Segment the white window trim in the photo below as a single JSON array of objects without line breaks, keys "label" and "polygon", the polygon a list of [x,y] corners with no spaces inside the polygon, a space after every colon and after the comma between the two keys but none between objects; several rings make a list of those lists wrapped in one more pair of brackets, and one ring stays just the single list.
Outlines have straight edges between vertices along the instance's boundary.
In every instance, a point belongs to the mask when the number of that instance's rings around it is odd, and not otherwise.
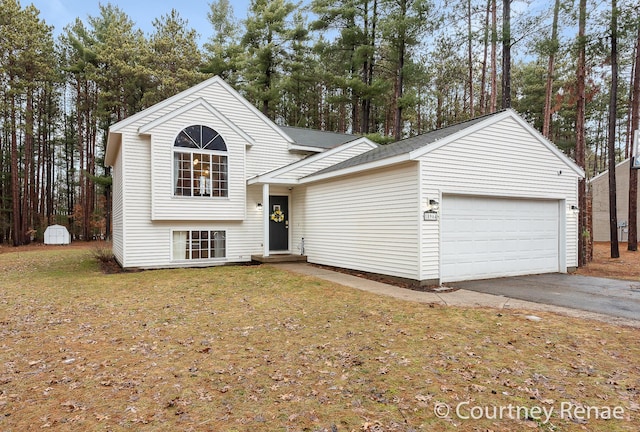
[{"label": "white window trim", "polygon": [[[217,262],[223,262],[228,260],[227,251],[228,253],[228,244],[227,229],[197,228],[190,228],[188,229],[172,229],[170,232],[170,252],[171,262],[180,263]],[[174,258],[174,233],[179,232],[187,232],[191,233],[195,231],[209,231],[209,233],[214,232],[220,232],[224,233],[225,240],[224,255],[223,257],[218,257],[200,258],[192,259],[194,258],[186,259],[188,258],[178,259]]]},{"label": "white window trim", "polygon": [[[173,146],[171,162],[172,179],[171,186],[171,194],[172,198],[181,199],[203,199],[228,200],[230,191],[229,182],[229,155],[228,151],[193,149]],[[193,153],[222,156],[226,157],[226,165],[227,169],[226,176],[226,196],[202,196],[194,194],[193,179],[194,181],[193,172],[191,170],[192,190],[192,195],[176,195],[176,188],[177,174],[175,167],[175,153],[189,154],[193,161]],[[210,173],[211,176],[214,173]]]}]

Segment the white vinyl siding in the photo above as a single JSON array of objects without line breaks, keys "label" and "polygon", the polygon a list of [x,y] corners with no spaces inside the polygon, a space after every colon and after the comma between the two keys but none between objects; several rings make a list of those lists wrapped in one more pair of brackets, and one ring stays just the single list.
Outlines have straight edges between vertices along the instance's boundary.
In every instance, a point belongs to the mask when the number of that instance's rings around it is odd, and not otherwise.
[{"label": "white vinyl siding", "polygon": [[414,162],[403,165],[309,185],[306,192],[305,225],[305,252],[310,262],[412,279],[418,279],[418,219],[419,211],[417,182],[419,166]]},{"label": "white vinyl siding", "polygon": [[[572,205],[577,206],[577,191],[578,175],[535,137],[513,119],[508,117],[462,138],[429,152],[420,158],[422,185],[422,200],[423,206],[430,199],[442,200],[443,194],[456,194],[497,197],[548,199],[565,199],[566,213],[565,247],[566,260],[562,260],[569,267],[577,267],[577,216],[569,210]],[[436,280],[440,278],[439,259],[440,253],[439,246],[440,238],[438,221],[422,221],[422,280]]]},{"label": "white vinyl siding", "polygon": [[[261,187],[249,187],[243,203],[243,211],[246,216],[244,221],[195,221],[189,220],[151,221],[150,179],[141,174],[140,167],[150,170],[149,159],[133,153],[127,163],[136,167],[125,180],[128,193],[125,198],[126,232],[125,242],[126,252],[123,265],[134,268],[151,268],[184,267],[220,264],[231,262],[246,262],[251,260],[251,255],[261,253],[262,237],[262,211],[257,209],[257,203],[261,201]],[[203,230],[226,231],[226,257],[215,262],[183,262],[174,261],[172,255],[172,232],[178,230]],[[188,217],[185,210],[184,217]]]},{"label": "white vinyl siding", "polygon": [[306,230],[307,226],[306,221],[307,187],[294,187],[291,192],[290,204],[289,202],[291,218],[289,222],[291,233],[291,242],[290,249],[293,254],[302,254],[303,250],[303,240],[306,236]]},{"label": "white vinyl siding", "polygon": [[122,175],[123,169],[123,154],[121,150],[117,155],[113,168],[112,177],[112,248],[115,258],[121,265],[123,264],[124,248],[123,238],[124,234],[123,207],[123,179]]},{"label": "white vinyl siding", "polygon": [[[270,126],[258,115],[239,99],[237,94],[233,94],[220,83],[213,81],[208,85],[188,94],[172,103],[165,106],[144,116],[140,116],[117,132],[134,133],[141,127],[148,124],[201,98],[219,109],[230,122],[253,138],[256,144],[248,148],[245,172],[248,178],[302,159],[303,155],[289,151],[287,142]],[[186,122],[183,127],[191,125]],[[134,149],[127,149],[127,151],[137,151]],[[208,118],[212,114],[208,113]]]},{"label": "white vinyl siding", "polygon": [[[303,156],[289,152],[286,141],[258,115],[219,84],[215,82],[146,116],[139,116],[117,131],[122,134],[121,158],[123,162],[119,173],[123,191],[122,214],[114,213],[114,226],[122,226],[122,257],[120,261],[125,267],[152,268],[204,265],[212,263],[190,262],[175,262],[172,258],[172,232],[176,230],[218,230],[226,232],[226,257],[215,262],[221,264],[228,262],[246,262],[251,260],[251,255],[262,252],[262,211],[257,209],[257,203],[262,201],[261,187],[246,187],[249,165],[254,175],[298,160]],[[229,197],[217,197],[201,200],[173,196],[173,144],[178,133],[185,127],[194,124],[207,124],[223,135],[228,149],[229,165]],[[138,129],[198,99],[203,98],[213,105],[222,109],[227,122],[223,122],[201,104],[150,129],[147,135],[138,135]],[[228,125],[228,120],[256,140],[252,146]]]},{"label": "white vinyl siding", "polygon": [[[150,148],[151,166],[152,220],[192,220],[196,221],[213,220],[243,220],[245,216],[246,185],[245,178],[245,150],[246,144],[237,133],[218,120],[207,110],[202,107],[197,107],[151,130],[151,144]],[[174,147],[175,138],[185,127],[194,124],[200,124],[211,127],[223,137],[227,147],[228,197],[187,197],[175,195],[174,162],[174,152],[182,150]],[[142,148],[147,146],[138,146],[138,151],[142,152]],[[188,214],[184,211],[188,207]]]}]

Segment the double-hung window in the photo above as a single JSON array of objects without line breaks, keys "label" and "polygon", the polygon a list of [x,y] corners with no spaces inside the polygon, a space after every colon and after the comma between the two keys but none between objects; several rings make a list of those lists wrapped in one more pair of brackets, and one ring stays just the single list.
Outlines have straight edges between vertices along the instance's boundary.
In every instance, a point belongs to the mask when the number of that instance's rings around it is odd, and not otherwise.
[{"label": "double-hung window", "polygon": [[226,142],[213,128],[201,125],[193,125],[182,130],[174,141],[174,196],[207,197],[228,197],[228,160]]}]

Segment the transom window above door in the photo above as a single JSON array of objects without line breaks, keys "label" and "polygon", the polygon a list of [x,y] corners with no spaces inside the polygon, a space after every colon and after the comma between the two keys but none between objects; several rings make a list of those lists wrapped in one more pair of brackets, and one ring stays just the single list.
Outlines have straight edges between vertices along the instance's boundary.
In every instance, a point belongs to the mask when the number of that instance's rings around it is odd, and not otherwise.
[{"label": "transom window above door", "polygon": [[174,196],[212,197],[228,197],[228,161],[226,144],[222,136],[213,129],[202,125],[193,125],[182,130],[174,141]]}]

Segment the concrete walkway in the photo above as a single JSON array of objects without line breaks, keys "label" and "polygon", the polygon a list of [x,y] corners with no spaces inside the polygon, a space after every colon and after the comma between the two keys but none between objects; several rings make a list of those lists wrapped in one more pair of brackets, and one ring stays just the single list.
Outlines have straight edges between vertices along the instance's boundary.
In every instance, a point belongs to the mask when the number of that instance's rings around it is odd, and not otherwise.
[{"label": "concrete walkway", "polygon": [[441,292],[421,292],[379,282],[319,267],[306,263],[280,263],[270,265],[283,270],[305,275],[312,276],[346,286],[378,294],[415,302],[448,306],[467,307],[483,307],[499,309],[538,311],[551,312],[569,316],[596,320],[613,324],[629,326],[640,328],[640,321],[610,316],[591,312],[509,298],[501,295],[494,295],[461,289]]}]

